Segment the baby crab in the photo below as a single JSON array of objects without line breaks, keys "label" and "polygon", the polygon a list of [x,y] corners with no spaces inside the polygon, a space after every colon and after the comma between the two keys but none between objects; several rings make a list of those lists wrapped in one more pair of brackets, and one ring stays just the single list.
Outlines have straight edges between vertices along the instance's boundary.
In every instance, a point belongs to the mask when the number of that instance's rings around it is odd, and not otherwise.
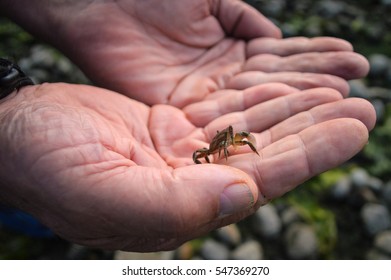
[{"label": "baby crab", "polygon": [[225,129],[221,131],[217,131],[217,133],[210,143],[209,148],[204,148],[196,150],[193,154],[193,161],[197,164],[201,164],[200,158],[205,158],[206,162],[210,163],[208,156],[215,153],[219,152],[219,159],[220,157],[222,149],[225,157],[227,161],[229,155],[228,148],[230,145],[234,146],[241,146],[248,145],[255,153],[259,155],[255,147],[256,145],[256,141],[254,136],[248,132],[245,131],[239,132],[234,135],[233,131],[233,127],[231,125]]}]

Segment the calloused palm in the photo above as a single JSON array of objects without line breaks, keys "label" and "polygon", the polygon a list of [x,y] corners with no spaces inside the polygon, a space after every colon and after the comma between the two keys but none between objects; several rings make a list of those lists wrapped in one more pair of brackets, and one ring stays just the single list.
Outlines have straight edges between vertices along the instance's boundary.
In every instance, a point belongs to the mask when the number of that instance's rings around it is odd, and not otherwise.
[{"label": "calloused palm", "polygon": [[[157,105],[150,107],[113,92],[93,87],[62,84],[45,84],[38,86],[26,87],[3,101],[0,114],[2,126],[0,137],[2,151],[0,155],[2,201],[31,213],[61,236],[74,242],[103,248],[145,251],[169,249],[218,227],[237,221],[252,213],[262,204],[285,193],[304,180],[345,161],[359,151],[367,141],[368,133],[375,123],[374,110],[368,102],[360,99],[345,99],[335,90],[322,88],[301,91],[282,84],[261,85],[243,91],[227,92],[204,106],[191,108],[187,114],[171,105]],[[216,164],[193,164],[191,157],[193,151],[208,145],[215,132],[233,124],[235,130],[250,130],[257,139],[257,147],[260,157],[245,147],[233,152],[229,159],[212,159]],[[202,129],[193,125],[186,115],[193,119],[201,119],[208,124]],[[233,105],[231,94],[238,100]]]},{"label": "calloused palm", "polygon": [[282,82],[300,89],[305,89],[324,86],[334,88],[347,96],[349,89],[345,80],[362,77],[368,70],[368,64],[363,57],[353,52],[350,44],[342,40],[331,38],[318,38],[312,39],[300,38],[280,39],[281,34],[278,28],[254,9],[239,0],[178,0],[172,1],[150,0],[115,0],[104,1],[76,0],[57,1],[47,0],[35,3],[28,2],[29,10],[27,15],[23,6],[10,15],[23,26],[59,48],[73,60],[91,79],[97,85],[125,94],[146,104],[169,104],[180,108],[206,99],[220,89],[242,89],[255,85],[270,82]]}]

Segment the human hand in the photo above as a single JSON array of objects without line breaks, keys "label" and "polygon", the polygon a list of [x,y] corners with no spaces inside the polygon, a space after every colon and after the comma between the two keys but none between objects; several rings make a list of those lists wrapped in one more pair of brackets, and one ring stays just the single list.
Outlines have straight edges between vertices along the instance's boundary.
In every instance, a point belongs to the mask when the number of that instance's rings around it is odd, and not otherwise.
[{"label": "human hand", "polygon": [[[322,38],[310,39],[302,38],[280,39],[281,35],[280,30],[254,9],[239,0],[210,1],[198,0],[164,1],[157,0],[83,1],[68,0],[64,1],[32,2],[28,0],[29,9],[16,9],[8,15],[34,34],[39,35],[60,49],[72,59],[91,79],[97,85],[122,93],[147,104],[168,104],[181,108],[193,103],[203,101],[221,89],[243,89],[253,85],[271,82],[282,82],[300,89],[306,89],[320,87],[331,87],[347,95],[349,88],[345,80],[363,77],[368,71],[368,63],[363,57],[353,52],[350,44],[342,40],[331,38]],[[27,0],[14,1],[6,7],[21,5]]]},{"label": "human hand", "polygon": [[[372,106],[362,99],[345,99],[336,91],[324,88],[301,91],[282,84],[267,84],[240,91],[224,92],[197,109],[198,104],[194,104],[185,112],[168,105],[147,106],[115,93],[94,87],[62,84],[45,84],[26,87],[2,100],[0,108],[0,121],[1,125],[0,144],[0,201],[33,214],[62,237],[78,243],[102,248],[144,251],[171,249],[188,240],[204,234],[216,228],[239,220],[252,213],[260,206],[290,190],[300,183],[319,173],[338,165],[357,153],[367,141],[368,131],[374,126],[375,116]],[[228,160],[213,158],[214,164],[193,164],[191,157],[193,151],[208,145],[215,132],[233,124],[234,131],[249,130],[257,139],[259,156],[245,147],[232,152]],[[203,121],[205,128],[196,128],[187,117]]]}]

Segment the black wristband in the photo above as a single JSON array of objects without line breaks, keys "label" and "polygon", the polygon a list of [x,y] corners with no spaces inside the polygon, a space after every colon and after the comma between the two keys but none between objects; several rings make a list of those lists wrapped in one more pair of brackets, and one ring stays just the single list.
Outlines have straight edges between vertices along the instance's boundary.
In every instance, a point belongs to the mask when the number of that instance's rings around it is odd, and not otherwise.
[{"label": "black wristband", "polygon": [[1,99],[7,96],[15,90],[19,90],[20,88],[25,86],[34,84],[32,80],[27,76],[25,74],[20,68],[20,67],[9,60],[0,57],[0,99]]}]

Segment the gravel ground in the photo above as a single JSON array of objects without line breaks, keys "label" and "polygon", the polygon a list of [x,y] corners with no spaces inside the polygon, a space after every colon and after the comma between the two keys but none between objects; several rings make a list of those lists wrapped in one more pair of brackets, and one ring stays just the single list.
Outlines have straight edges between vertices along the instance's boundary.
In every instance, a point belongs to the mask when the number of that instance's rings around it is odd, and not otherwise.
[{"label": "gravel ground", "polygon": [[[45,238],[35,238],[16,233],[0,224],[0,259],[220,259],[391,259],[391,168],[391,152],[388,148],[391,138],[391,16],[391,0],[367,1],[320,1],[296,0],[290,1],[280,0],[246,0],[273,20],[282,29],[285,36],[333,36],[346,39],[353,43],[357,51],[365,55],[370,60],[371,70],[369,76],[364,79],[351,81],[351,95],[366,98],[375,106],[378,117],[378,123],[365,150],[340,168],[325,173],[311,180],[285,196],[259,209],[254,215],[239,223],[222,228],[202,238],[191,241],[172,252],[142,254],[96,250],[73,244],[55,237]],[[0,55],[20,57],[19,64],[37,83],[46,81],[53,82],[89,83],[82,73],[71,63],[55,50],[33,39],[5,20],[0,18],[0,34],[3,43],[0,47]],[[11,48],[16,53],[10,54],[6,52]]]}]

